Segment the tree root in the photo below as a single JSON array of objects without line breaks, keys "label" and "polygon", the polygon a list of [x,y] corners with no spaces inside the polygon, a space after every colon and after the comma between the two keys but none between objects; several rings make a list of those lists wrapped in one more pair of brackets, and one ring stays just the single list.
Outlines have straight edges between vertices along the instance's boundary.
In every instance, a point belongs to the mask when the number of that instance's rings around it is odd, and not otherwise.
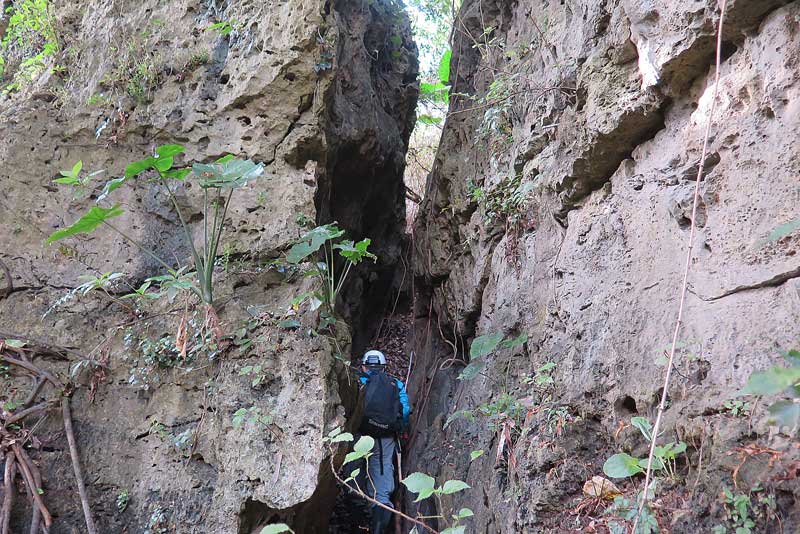
[{"label": "tree root", "polygon": [[[39,470],[22,447],[25,438],[7,427],[32,415],[48,411],[60,402],[69,449],[88,534],[97,534],[97,530],[93,519],[77,447],[73,426],[70,405],[71,386],[63,384],[58,378],[51,373],[38,367],[26,358],[26,351],[62,354],[71,350],[47,344],[44,351],[37,349],[13,349],[20,357],[13,357],[6,353],[0,352],[0,360],[16,367],[34,376],[34,386],[22,409],[4,416],[0,414],[0,452],[5,452],[4,495],[0,517],[0,534],[10,534],[10,519],[13,502],[13,482],[18,470],[25,483],[28,495],[33,505],[33,513],[29,534],[38,534],[44,521],[44,531],[48,532],[52,524],[52,517],[40,493],[42,486],[42,478]],[[45,382],[49,382],[57,391],[58,397],[30,406],[40,392]],[[0,348],[10,349],[0,343]]]}]

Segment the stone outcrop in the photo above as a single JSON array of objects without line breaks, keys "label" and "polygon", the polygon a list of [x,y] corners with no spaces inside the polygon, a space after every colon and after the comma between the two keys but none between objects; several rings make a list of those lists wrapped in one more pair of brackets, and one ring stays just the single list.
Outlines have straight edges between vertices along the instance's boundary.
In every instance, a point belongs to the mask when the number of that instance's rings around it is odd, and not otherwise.
[{"label": "stone outcrop", "polygon": [[[435,318],[418,320],[415,340],[420,367],[412,385],[420,399],[411,469],[441,465],[436,479],[464,479],[474,487],[453,503],[475,510],[475,532],[565,532],[589,522],[569,513],[581,502],[583,482],[601,473],[604,460],[620,450],[646,457],[646,443],[629,422],[635,414],[654,420],[664,367],[659,358],[671,340],[688,240],[692,197],[712,92],[718,7],[715,1],[660,3],[622,0],[573,2],[464,0],[454,29],[450,111],[415,230],[415,266],[422,293],[417,312],[422,317],[431,300]],[[733,488],[732,471],[738,466],[738,491],[762,484],[775,496],[785,532],[798,527],[796,480],[782,480],[798,453],[788,437],[767,426],[763,402],[747,417],[735,417],[722,404],[737,394],[751,373],[780,361],[779,351],[797,347],[800,285],[797,232],[772,243],[763,240],[779,224],[800,218],[797,162],[800,10],[798,1],[730,1],[725,25],[719,100],[704,170],[679,362],[670,390],[663,439],[687,442],[683,485],[664,485],[662,502],[678,502],[659,519],[676,532],[705,532],[723,522],[724,511],[717,496],[723,484]],[[461,368],[449,358],[468,359],[469,343],[475,336],[494,332],[529,335],[525,345],[492,353],[481,375],[470,381],[455,380]],[[746,444],[781,451],[775,464],[736,454]],[[530,378],[547,362],[555,362],[553,387],[543,393]],[[449,415],[483,405],[484,415],[447,422]],[[502,431],[505,416],[514,421],[509,444]],[[631,496],[641,482],[627,480],[620,485]],[[520,402],[515,407],[498,403],[506,393]],[[488,451],[470,464],[469,450]],[[775,517],[757,528],[778,529]]]},{"label": "stone outcrop", "polygon": [[[310,289],[309,282],[270,266],[309,225],[337,220],[352,239],[371,238],[379,258],[376,276],[354,276],[343,300],[346,319],[369,325],[360,308],[367,298],[391,285],[404,219],[403,161],[416,99],[416,53],[405,14],[391,1],[168,2],[88,1],[51,5],[60,46],[55,73],[46,72],[0,100],[0,259],[10,269],[13,285],[0,303],[1,329],[71,347],[104,365],[96,391],[81,388],[74,394],[73,412],[91,500],[101,532],[251,533],[268,522],[287,521],[299,532],[325,532],[334,490],[322,437],[333,427],[344,424],[352,384],[338,358],[349,356],[349,334],[342,333],[337,343],[312,333],[314,313],[299,313],[300,329],[288,330],[277,325],[295,297]],[[161,270],[157,263],[107,230],[45,247],[45,236],[77,219],[96,199],[104,182],[166,142],[186,146],[180,163],[209,162],[228,153],[265,163],[265,176],[234,194],[221,249],[226,257],[218,269],[217,304],[224,331],[238,334],[233,347],[164,370],[153,364],[155,341],[174,338],[185,306],[183,296],[173,303],[142,304],[118,298]],[[149,182],[114,192],[127,211],[115,221],[135,239],[182,265],[191,257],[164,191]],[[44,498],[56,518],[52,533],[84,531],[60,423],[53,417],[37,430],[32,454],[44,473]],[[105,296],[97,292],[71,299],[47,313],[85,275],[121,271],[125,276]],[[80,159],[86,171],[104,171],[81,195],[52,182]],[[193,187],[177,187],[176,194],[198,236],[202,233],[202,198]],[[84,387],[92,383],[91,367],[72,358],[39,362],[65,377],[70,374]],[[3,398],[28,394],[29,385],[22,379],[3,381]],[[271,419],[234,424],[233,414],[244,407]],[[247,365],[262,365],[263,381],[255,387],[240,371]],[[28,513],[20,507],[15,513],[12,531],[27,529]],[[204,314],[189,309],[190,329],[200,330]]]}]

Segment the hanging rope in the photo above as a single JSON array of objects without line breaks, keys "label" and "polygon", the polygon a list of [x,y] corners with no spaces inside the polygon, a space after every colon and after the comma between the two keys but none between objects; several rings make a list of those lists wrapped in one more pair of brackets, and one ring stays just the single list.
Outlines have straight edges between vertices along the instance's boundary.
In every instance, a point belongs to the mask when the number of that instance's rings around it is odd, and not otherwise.
[{"label": "hanging rope", "polygon": [[715,73],[711,106],[708,114],[703,143],[694,192],[689,239],[677,317],[665,375],[663,388],[657,416],[653,427],[651,444],[649,452],[644,486],[636,517],[631,531],[635,534],[642,511],[647,503],[655,449],[666,404],[676,351],[678,339],[682,324],[693,248],[696,231],[696,219],[700,193],[700,185],[704,169],[704,162],[707,154],[712,120],[716,106],[719,87],[722,43],[722,32],[726,8],[727,0],[720,0],[720,16],[717,34]]}]

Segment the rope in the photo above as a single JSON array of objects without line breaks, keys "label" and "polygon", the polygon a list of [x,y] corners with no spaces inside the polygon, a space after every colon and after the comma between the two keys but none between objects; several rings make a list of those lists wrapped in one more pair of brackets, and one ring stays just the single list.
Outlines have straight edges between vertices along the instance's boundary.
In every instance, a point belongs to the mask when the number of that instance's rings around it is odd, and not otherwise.
[{"label": "rope", "polygon": [[716,58],[714,84],[712,100],[706,126],[694,192],[689,239],[677,317],[664,380],[664,384],[656,420],[653,428],[645,479],[644,488],[632,530],[635,533],[643,510],[648,500],[648,490],[652,473],[652,466],[656,444],[666,403],[676,350],[677,343],[682,323],[688,284],[688,276],[690,271],[693,246],[696,232],[696,217],[700,194],[700,185],[704,169],[704,163],[708,148],[712,118],[715,111],[719,87],[722,43],[722,32],[727,0],[720,0],[720,16],[717,35]]}]

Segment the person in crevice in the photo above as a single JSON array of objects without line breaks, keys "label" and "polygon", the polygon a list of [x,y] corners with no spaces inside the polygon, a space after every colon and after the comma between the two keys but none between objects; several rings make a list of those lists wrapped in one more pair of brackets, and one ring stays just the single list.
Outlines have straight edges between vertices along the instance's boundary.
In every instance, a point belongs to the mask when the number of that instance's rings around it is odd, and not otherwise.
[{"label": "person in crevice", "polygon": [[[360,383],[362,387],[363,415],[359,433],[373,437],[376,443],[368,460],[368,476],[365,488],[370,496],[388,507],[393,507],[391,495],[395,487],[394,459],[397,442],[397,434],[407,431],[411,409],[404,382],[389,376],[386,372],[386,357],[381,351],[371,350],[365,353],[362,360]],[[373,504],[371,511],[370,534],[387,534],[388,528],[393,513]]]}]

